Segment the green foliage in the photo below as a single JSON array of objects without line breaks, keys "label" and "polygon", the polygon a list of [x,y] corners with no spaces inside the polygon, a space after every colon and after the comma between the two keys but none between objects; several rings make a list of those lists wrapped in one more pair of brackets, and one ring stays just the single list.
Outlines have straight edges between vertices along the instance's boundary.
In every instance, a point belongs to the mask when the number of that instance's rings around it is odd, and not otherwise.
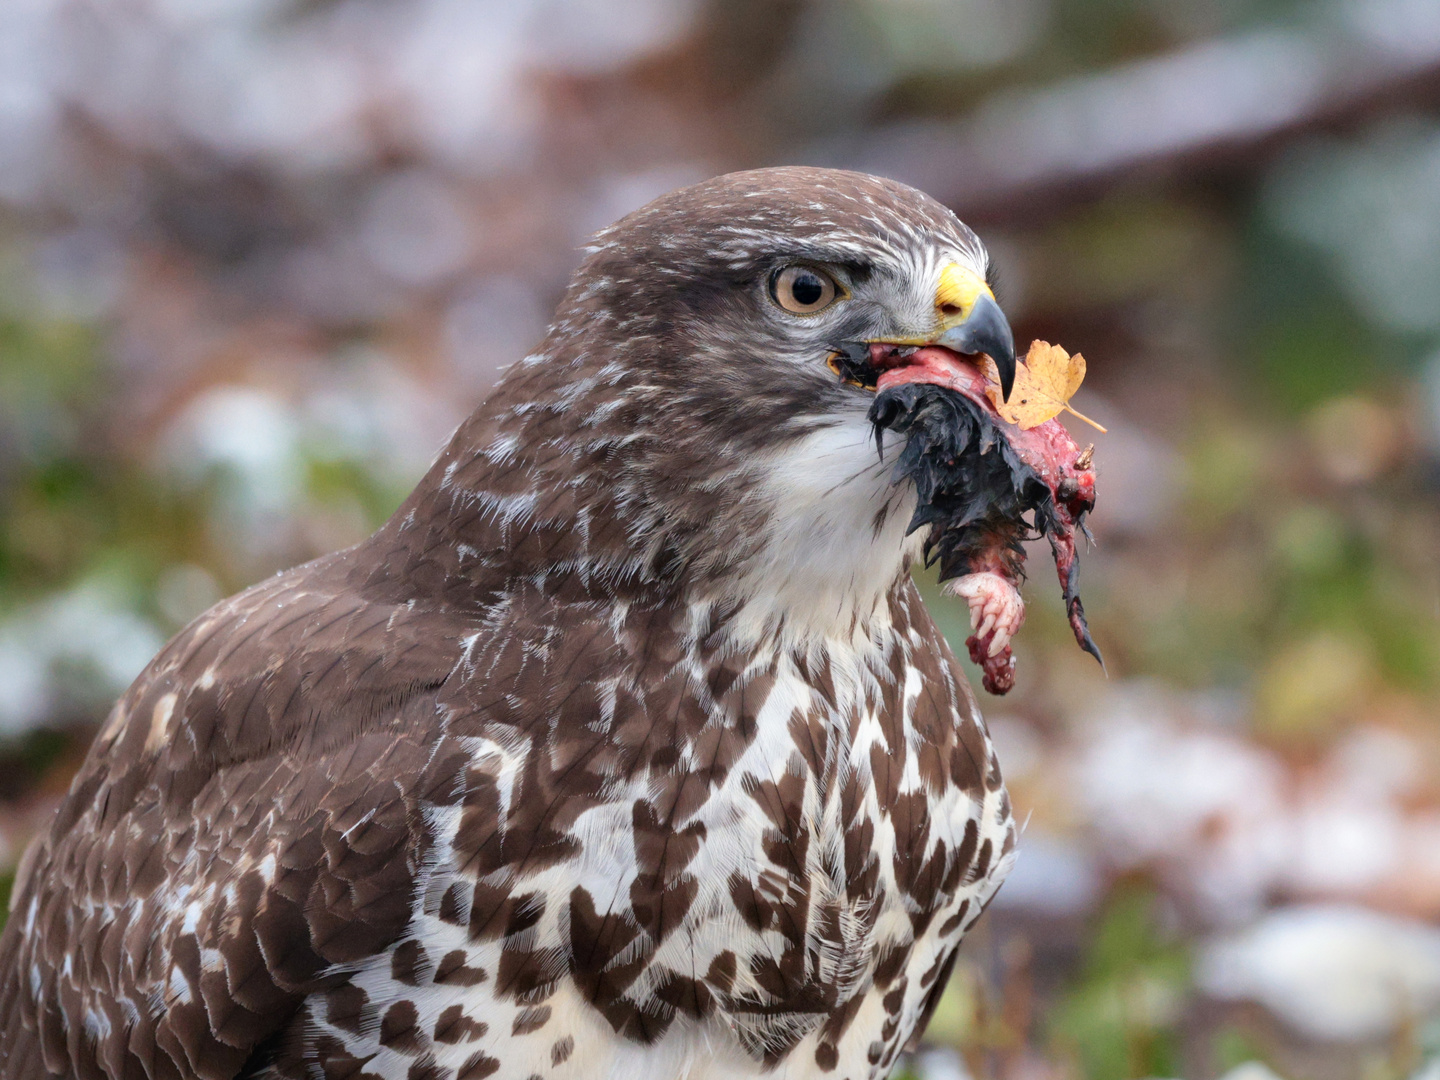
[{"label": "green foliage", "polygon": [[45,729],[40,729],[27,734],[20,742],[18,748],[19,763],[30,776],[42,776],[55,766],[70,747],[70,740],[61,733]]},{"label": "green foliage", "polygon": [[1064,994],[1050,1020],[1051,1040],[1062,1054],[1078,1061],[1087,1080],[1132,1080],[1139,1077],[1179,1075],[1179,1021],[1189,975],[1187,948],[1162,933],[1157,921],[1155,895],[1146,888],[1124,884],[1116,890],[1088,936],[1086,954],[1076,978]]},{"label": "green foliage", "polygon": [[319,506],[353,507],[359,511],[358,528],[365,533],[372,531],[384,522],[408,494],[408,488],[403,490],[380,476],[362,462],[351,459],[316,455],[306,461],[306,494]]},{"label": "green foliage", "polygon": [[13,868],[0,874],[0,930],[3,930],[5,924],[8,920],[10,909],[10,901],[15,879],[15,872]]},{"label": "green foliage", "polygon": [[1392,379],[1405,352],[1393,336],[1360,313],[1314,253],[1260,225],[1253,224],[1241,231],[1243,258],[1233,279],[1232,307],[1226,319],[1231,371],[1244,387],[1263,389],[1269,403],[1296,415],[1334,396],[1373,386],[1376,381]]},{"label": "green foliage", "polygon": [[50,593],[93,571],[128,578],[142,591],[160,569],[202,544],[203,507],[178,497],[137,464],[114,456],[102,434],[107,423],[105,371],[97,360],[97,337],[91,328],[69,324],[30,323],[12,320],[0,322],[0,446],[5,453],[0,460],[0,610],[27,598]]},{"label": "green foliage", "polygon": [[42,588],[54,584],[62,565],[71,562],[74,544],[82,541],[86,515],[82,508],[95,489],[90,469],[81,461],[79,446],[84,425],[82,417],[93,398],[95,368],[93,334],[68,324],[37,324],[11,319],[0,321],[0,450],[4,451],[0,473],[0,599],[21,578]]},{"label": "green foliage", "polygon": [[1221,1029],[1213,1038],[1210,1049],[1213,1067],[1217,1073],[1222,1075],[1247,1062],[1258,1061],[1267,1063],[1268,1054],[1252,1034],[1237,1027],[1230,1026]]}]

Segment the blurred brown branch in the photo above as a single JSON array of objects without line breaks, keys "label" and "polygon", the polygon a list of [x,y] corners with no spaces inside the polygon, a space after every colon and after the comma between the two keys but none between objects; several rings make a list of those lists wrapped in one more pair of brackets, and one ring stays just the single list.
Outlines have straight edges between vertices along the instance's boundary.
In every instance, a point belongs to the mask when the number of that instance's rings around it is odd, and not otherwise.
[{"label": "blurred brown branch", "polygon": [[818,156],[862,170],[891,176],[932,193],[971,220],[995,220],[1055,210],[1136,176],[1174,177],[1248,170],[1283,146],[1309,133],[1353,126],[1385,113],[1440,103],[1440,14],[1426,5],[1378,3],[1357,12],[1350,24],[1329,31],[1271,30],[1193,45],[1177,52],[1042,87],[999,92],[963,120],[909,123],[879,130],[847,145],[829,145]]}]

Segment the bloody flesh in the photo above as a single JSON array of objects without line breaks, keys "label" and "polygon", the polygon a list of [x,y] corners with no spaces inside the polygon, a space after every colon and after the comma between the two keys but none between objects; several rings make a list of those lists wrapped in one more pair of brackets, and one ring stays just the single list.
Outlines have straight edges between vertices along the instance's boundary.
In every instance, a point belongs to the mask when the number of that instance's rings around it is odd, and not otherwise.
[{"label": "bloody flesh", "polygon": [[[941,582],[977,574],[995,574],[1017,590],[1024,578],[1022,541],[1044,534],[1051,546],[1072,630],[1080,647],[1100,660],[1100,654],[1089,632],[1077,590],[1076,532],[1085,532],[1084,518],[1094,504],[1095,478],[1088,449],[1082,452],[1059,421],[1052,419],[1025,431],[1000,419],[989,399],[985,375],[970,361],[942,347],[909,348],[872,343],[865,359],[877,374],[877,396],[869,414],[880,440],[890,430],[907,438],[896,468],[896,480],[910,478],[916,486],[919,501],[909,530],[933,525],[925,546],[927,564],[939,563]],[[1014,659],[1007,640],[994,652],[983,635],[973,635],[966,643],[972,658],[982,666],[986,690],[1004,694],[1014,683]]]}]

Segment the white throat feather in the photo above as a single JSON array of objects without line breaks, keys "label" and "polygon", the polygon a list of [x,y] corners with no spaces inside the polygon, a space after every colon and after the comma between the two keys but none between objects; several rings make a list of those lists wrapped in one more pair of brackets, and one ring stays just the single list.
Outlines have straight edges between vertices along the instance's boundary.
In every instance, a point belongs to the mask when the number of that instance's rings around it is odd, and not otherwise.
[{"label": "white throat feather", "polygon": [[739,610],[729,622],[730,634],[740,640],[757,641],[779,636],[793,642],[834,638],[860,642],[889,622],[887,594],[922,548],[926,529],[905,536],[917,500],[912,486],[895,484],[891,476],[904,441],[892,438],[885,445],[883,458],[877,451],[873,428],[863,412],[845,414],[774,451],[763,465],[752,497],[763,500],[768,512],[757,553],[722,584],[723,594],[713,599],[738,604]]}]

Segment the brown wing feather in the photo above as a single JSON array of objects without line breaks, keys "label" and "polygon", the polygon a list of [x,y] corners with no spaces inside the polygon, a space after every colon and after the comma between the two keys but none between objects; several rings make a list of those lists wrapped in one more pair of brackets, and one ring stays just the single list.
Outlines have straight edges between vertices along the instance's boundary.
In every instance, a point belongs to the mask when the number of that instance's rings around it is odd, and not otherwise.
[{"label": "brown wing feather", "polygon": [[0,1071],[9,1080],[49,1076],[231,1079],[294,1014],[305,994],[344,979],[327,970],[371,955],[395,941],[409,921],[414,868],[425,853],[427,832],[418,804],[454,801],[459,757],[436,746],[435,697],[460,652],[459,636],[437,612],[367,599],[345,585],[346,554],[279,576],[217,607],[177,636],[118,703],[50,828],[27,858],[0,948]]}]

